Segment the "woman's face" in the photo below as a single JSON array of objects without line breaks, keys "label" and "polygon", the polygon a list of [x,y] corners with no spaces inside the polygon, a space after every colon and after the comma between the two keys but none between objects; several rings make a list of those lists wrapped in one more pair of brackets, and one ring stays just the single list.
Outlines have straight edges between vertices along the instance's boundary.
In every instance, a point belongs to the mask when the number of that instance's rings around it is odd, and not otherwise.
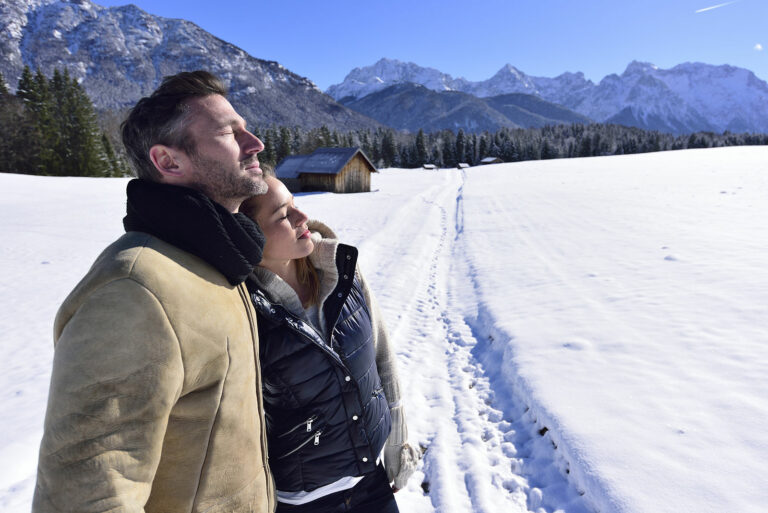
[{"label": "woman's face", "polygon": [[282,182],[273,177],[264,179],[269,188],[267,193],[259,199],[259,208],[256,219],[264,234],[266,241],[263,252],[262,266],[265,262],[274,261],[283,261],[301,258],[310,254],[314,247],[306,224],[308,217],[295,207],[293,197]]}]

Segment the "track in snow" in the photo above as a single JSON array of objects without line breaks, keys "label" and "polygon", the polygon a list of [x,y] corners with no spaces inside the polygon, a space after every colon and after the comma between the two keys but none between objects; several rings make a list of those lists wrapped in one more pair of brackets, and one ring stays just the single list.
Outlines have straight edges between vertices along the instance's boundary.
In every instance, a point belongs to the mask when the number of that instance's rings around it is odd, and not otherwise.
[{"label": "track in snow", "polygon": [[[390,326],[400,359],[400,372],[407,409],[416,408],[432,412],[409,421],[411,442],[419,441],[425,451],[421,469],[412,481],[420,481],[422,492],[413,483],[397,497],[403,510],[448,513],[543,512],[588,513],[587,507],[565,477],[566,462],[559,456],[549,436],[541,432],[522,401],[514,397],[497,370],[489,372],[480,362],[490,342],[490,332],[480,321],[484,316],[475,293],[474,273],[466,259],[463,244],[463,172],[444,170],[446,183],[415,195],[403,209],[410,223],[388,223],[379,234],[382,241],[399,241],[399,246],[387,250],[400,252],[401,257],[390,260],[396,268],[377,269],[379,283],[387,283],[386,290],[380,290],[380,300],[385,310],[401,312],[396,322]],[[408,277],[400,283],[394,276]]]}]

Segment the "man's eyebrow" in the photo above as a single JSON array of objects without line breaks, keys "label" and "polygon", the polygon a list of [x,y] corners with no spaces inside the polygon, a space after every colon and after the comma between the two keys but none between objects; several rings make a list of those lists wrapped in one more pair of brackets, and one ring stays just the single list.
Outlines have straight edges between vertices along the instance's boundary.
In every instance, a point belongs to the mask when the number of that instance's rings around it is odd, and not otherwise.
[{"label": "man's eyebrow", "polygon": [[241,127],[246,128],[246,121],[242,118],[230,118],[220,121],[217,125],[217,129],[232,128],[237,127]]}]

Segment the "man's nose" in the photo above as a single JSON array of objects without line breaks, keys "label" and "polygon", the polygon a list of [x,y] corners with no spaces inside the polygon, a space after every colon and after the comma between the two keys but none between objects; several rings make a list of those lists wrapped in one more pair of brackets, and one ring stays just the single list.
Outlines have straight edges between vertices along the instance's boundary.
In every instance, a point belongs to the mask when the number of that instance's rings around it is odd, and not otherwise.
[{"label": "man's nose", "polygon": [[244,153],[251,154],[255,154],[260,152],[264,150],[264,144],[260,139],[250,132],[246,132],[246,136],[243,143],[243,149]]}]

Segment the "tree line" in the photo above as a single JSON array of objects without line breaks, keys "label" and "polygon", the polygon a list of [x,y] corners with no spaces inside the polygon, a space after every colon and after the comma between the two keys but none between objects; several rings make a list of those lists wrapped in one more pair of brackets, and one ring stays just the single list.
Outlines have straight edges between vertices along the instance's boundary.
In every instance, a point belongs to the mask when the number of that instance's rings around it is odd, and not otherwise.
[{"label": "tree line", "polygon": [[[320,147],[360,147],[377,167],[417,168],[429,163],[441,167],[454,167],[461,163],[476,165],[485,157],[496,157],[505,162],[629,154],[684,149],[747,145],[768,145],[768,135],[703,132],[680,136],[611,124],[569,124],[527,129],[503,128],[495,132],[466,133],[462,130],[412,134],[384,128],[340,132],[324,126],[311,129],[281,126],[255,127],[252,131],[264,142],[265,148],[259,157],[263,164],[274,167],[287,156],[308,154]],[[81,85],[65,71],[55,70],[51,78],[46,77],[38,70],[34,75],[27,66],[23,72],[15,95],[10,93],[0,74],[0,172],[8,172],[60,176],[127,176],[130,172],[119,138],[119,113],[109,111],[98,113]]]},{"label": "tree line", "polygon": [[16,94],[11,94],[4,79],[0,73],[0,172],[56,176],[123,176],[129,172],[125,160],[118,155],[108,134],[100,129],[96,113],[91,100],[76,79],[70,77],[67,71],[55,70],[51,78],[44,76],[39,69],[34,75],[29,67],[25,67],[19,80]]},{"label": "tree line", "polygon": [[259,159],[270,166],[279,163],[285,156],[310,153],[320,147],[360,147],[377,167],[391,167],[412,168],[433,164],[439,167],[454,167],[461,163],[476,165],[484,158],[495,157],[507,162],[631,154],[684,149],[750,145],[768,145],[768,134],[722,133],[702,132],[679,136],[618,125],[604,124],[569,124],[526,129],[503,128],[493,133],[466,133],[461,129],[456,133],[449,130],[427,133],[408,134],[385,128],[340,133],[324,127],[307,131],[297,128],[278,127],[256,132],[266,146]]}]

